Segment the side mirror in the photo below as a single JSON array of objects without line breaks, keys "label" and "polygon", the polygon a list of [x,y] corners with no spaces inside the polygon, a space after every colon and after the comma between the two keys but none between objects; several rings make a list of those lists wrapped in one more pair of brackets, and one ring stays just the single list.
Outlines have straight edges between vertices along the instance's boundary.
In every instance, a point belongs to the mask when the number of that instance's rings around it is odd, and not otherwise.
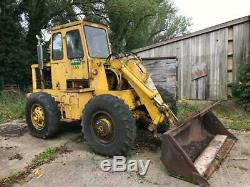
[{"label": "side mirror", "polygon": [[37,49],[38,63],[38,68],[41,70],[43,70],[44,66],[43,61],[43,46],[41,42],[41,38],[37,35],[36,34],[37,41],[38,39]]}]

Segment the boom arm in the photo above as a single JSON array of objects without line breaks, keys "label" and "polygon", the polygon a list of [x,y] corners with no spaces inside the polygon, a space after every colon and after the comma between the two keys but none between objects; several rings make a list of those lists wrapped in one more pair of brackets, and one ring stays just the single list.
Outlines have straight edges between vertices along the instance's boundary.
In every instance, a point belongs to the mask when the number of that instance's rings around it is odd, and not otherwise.
[{"label": "boom arm", "polygon": [[[176,117],[170,109],[170,108],[167,103],[164,103],[160,95],[154,85],[152,80],[151,80],[150,76],[145,76],[146,72],[143,71],[143,69],[138,62],[129,62],[128,61],[129,65],[125,63],[121,63],[120,70],[122,74],[123,77],[128,81],[135,91],[139,97],[142,104],[144,104],[147,109],[150,116],[152,120],[152,125],[155,127],[160,124],[167,120],[169,121],[170,125],[175,125],[178,121]],[[145,77],[147,78],[142,78]]]}]

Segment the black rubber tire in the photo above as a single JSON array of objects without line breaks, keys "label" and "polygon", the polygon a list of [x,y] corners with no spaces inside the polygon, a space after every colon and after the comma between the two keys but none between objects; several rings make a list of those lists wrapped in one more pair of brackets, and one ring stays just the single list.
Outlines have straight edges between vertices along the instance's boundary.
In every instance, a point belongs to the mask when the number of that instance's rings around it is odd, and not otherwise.
[{"label": "black rubber tire", "polygon": [[165,89],[160,86],[156,86],[156,87],[162,98],[164,102],[170,106],[170,108],[175,115],[177,114],[177,104],[176,99],[174,95],[175,94],[170,93],[167,89]]},{"label": "black rubber tire", "polygon": [[[96,153],[107,156],[122,155],[127,155],[128,151],[132,146],[135,140],[136,136],[136,127],[135,120],[131,112],[126,104],[122,100],[117,97],[110,95],[100,95],[93,98],[86,104],[83,115],[83,123],[82,121],[83,129],[83,133],[86,140],[89,145]],[[114,129],[114,137],[112,141],[107,143],[101,142],[99,137],[96,136],[92,129],[92,124],[91,119],[94,114],[99,111],[103,111],[109,114],[112,118]]]},{"label": "black rubber tire", "polygon": [[[177,105],[176,100],[174,94],[170,93],[167,89],[165,89],[160,86],[156,86],[156,87],[162,98],[165,103],[169,105],[170,108],[175,115],[177,114]],[[157,132],[160,133],[164,133],[168,130],[169,126],[169,123],[167,119],[163,124],[160,124],[157,128]]]},{"label": "black rubber tire", "polygon": [[[26,118],[26,122],[28,126],[29,131],[31,135],[36,137],[46,139],[46,138],[50,138],[56,135],[58,132],[60,128],[60,123],[59,125],[60,119],[60,113],[57,104],[52,96],[44,92],[37,92],[39,93],[34,93],[29,96],[26,100],[25,113]],[[43,109],[45,114],[45,124],[43,129],[39,130],[36,129],[33,125],[31,119],[31,113],[32,107],[35,103],[36,104],[40,105]]]}]

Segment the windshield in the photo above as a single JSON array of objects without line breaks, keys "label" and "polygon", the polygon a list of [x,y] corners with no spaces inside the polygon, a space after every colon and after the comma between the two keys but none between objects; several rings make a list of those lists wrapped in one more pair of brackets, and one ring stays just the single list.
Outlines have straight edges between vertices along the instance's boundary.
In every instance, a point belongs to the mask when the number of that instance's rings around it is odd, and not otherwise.
[{"label": "windshield", "polygon": [[109,55],[109,48],[107,39],[106,32],[104,29],[88,26],[84,26],[87,43],[88,48],[90,56],[96,58],[107,58]]}]

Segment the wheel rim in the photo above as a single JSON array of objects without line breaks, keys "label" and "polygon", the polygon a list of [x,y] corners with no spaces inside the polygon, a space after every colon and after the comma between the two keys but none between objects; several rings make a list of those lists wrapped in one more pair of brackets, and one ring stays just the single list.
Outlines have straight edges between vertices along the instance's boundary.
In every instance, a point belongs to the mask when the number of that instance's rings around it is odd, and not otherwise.
[{"label": "wheel rim", "polygon": [[36,104],[32,106],[31,113],[31,119],[32,123],[35,128],[35,129],[40,130],[42,130],[44,128],[45,124],[45,117],[43,108],[40,105]]},{"label": "wheel rim", "polygon": [[100,112],[96,112],[92,117],[91,122],[91,127],[92,131],[96,137],[97,137],[99,141],[106,144],[111,142],[114,140],[115,136],[114,129],[114,125],[112,117],[108,113],[103,111],[98,111]]}]

